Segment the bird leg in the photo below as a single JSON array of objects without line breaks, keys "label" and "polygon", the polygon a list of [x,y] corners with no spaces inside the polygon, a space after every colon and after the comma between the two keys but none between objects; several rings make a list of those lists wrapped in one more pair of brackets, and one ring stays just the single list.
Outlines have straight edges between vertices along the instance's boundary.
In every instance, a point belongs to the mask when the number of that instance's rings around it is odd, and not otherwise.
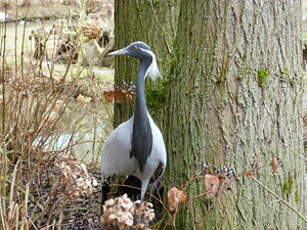
[{"label": "bird leg", "polygon": [[101,213],[103,213],[103,206],[106,200],[107,200],[107,196],[110,191],[110,178],[105,178],[102,183],[102,189],[101,204]]},{"label": "bird leg", "polygon": [[117,196],[118,195],[120,195],[127,194],[130,199],[134,201],[139,199],[140,197],[141,185],[141,181],[136,177],[131,175],[130,174],[126,180],[125,179],[124,185],[119,187]]},{"label": "bird leg", "polygon": [[156,195],[154,196],[158,196],[158,198],[162,201],[160,192],[163,192],[162,185],[163,177],[164,167],[162,163],[159,163],[158,167],[156,169],[152,178],[151,178],[153,181],[152,185],[150,189],[150,193]]},{"label": "bird leg", "polygon": [[143,181],[142,179],[141,192],[141,200],[143,203],[145,195],[148,185],[150,179],[144,179]]},{"label": "bird leg", "polygon": [[163,182],[163,177],[162,175],[156,179],[155,180],[150,187],[150,193],[155,196],[162,201],[163,193],[162,180]]}]

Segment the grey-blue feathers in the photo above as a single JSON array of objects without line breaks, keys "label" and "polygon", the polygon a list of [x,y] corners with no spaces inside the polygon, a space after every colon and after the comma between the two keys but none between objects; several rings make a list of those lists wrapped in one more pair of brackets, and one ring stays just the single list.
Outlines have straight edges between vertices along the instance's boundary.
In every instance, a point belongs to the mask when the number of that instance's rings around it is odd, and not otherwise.
[{"label": "grey-blue feathers", "polygon": [[149,46],[142,42],[134,42],[122,49],[109,53],[109,55],[126,55],[140,59],[139,69],[137,74],[136,83],[135,109],[133,117],[129,120],[123,123],[114,130],[107,139],[102,156],[102,173],[103,181],[108,177],[115,175],[133,175],[141,180],[141,199],[143,200],[149,181],[153,176],[156,170],[160,167],[162,168],[162,175],[166,166],[166,151],[164,141],[160,131],[148,113],[145,96],[145,78],[148,75],[154,79],[160,75],[156,60],[155,54],[151,50]]}]

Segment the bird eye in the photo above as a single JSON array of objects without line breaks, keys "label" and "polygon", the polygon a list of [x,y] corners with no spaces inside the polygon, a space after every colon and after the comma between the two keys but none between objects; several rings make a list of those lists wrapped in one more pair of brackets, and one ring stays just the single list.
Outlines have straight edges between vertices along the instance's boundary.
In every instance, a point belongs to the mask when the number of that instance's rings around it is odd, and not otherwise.
[{"label": "bird eye", "polygon": [[139,50],[140,48],[137,46],[136,46],[131,47],[135,50]]}]

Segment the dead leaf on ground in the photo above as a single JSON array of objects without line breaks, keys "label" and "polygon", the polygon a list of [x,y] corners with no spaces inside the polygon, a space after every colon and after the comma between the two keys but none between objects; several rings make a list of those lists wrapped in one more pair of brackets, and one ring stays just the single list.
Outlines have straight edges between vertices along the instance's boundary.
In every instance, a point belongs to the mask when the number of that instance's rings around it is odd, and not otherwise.
[{"label": "dead leaf on ground", "polygon": [[77,159],[72,157],[62,157],[57,160],[55,165],[59,171],[59,178],[58,182],[54,184],[52,193],[55,194],[58,188],[60,187],[64,189],[64,193],[68,198],[73,199],[88,195],[95,191],[95,187],[97,186],[97,182],[95,178],[89,173],[85,164],[81,162]]},{"label": "dead leaf on ground", "polygon": [[171,212],[175,211],[178,207],[178,205],[187,201],[187,196],[186,192],[182,191],[175,187],[172,187],[168,192],[168,207]]},{"label": "dead leaf on ground", "polygon": [[108,229],[124,229],[145,230],[151,230],[150,225],[155,218],[155,215],[152,203],[148,202],[141,202],[140,200],[133,202],[130,199],[126,194],[122,195],[122,196],[107,200],[104,204],[102,208],[103,208],[103,214],[100,218],[100,220],[104,225]]}]

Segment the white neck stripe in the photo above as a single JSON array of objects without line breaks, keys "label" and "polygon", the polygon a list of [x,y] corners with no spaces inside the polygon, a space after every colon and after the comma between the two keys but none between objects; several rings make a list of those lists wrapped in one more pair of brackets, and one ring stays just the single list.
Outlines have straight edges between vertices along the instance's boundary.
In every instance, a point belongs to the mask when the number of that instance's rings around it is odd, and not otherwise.
[{"label": "white neck stripe", "polygon": [[147,75],[154,80],[160,76],[160,74],[156,60],[155,54],[151,51],[140,48],[141,50],[146,52],[152,56],[152,61],[150,65],[145,74],[145,79],[147,76]]}]

